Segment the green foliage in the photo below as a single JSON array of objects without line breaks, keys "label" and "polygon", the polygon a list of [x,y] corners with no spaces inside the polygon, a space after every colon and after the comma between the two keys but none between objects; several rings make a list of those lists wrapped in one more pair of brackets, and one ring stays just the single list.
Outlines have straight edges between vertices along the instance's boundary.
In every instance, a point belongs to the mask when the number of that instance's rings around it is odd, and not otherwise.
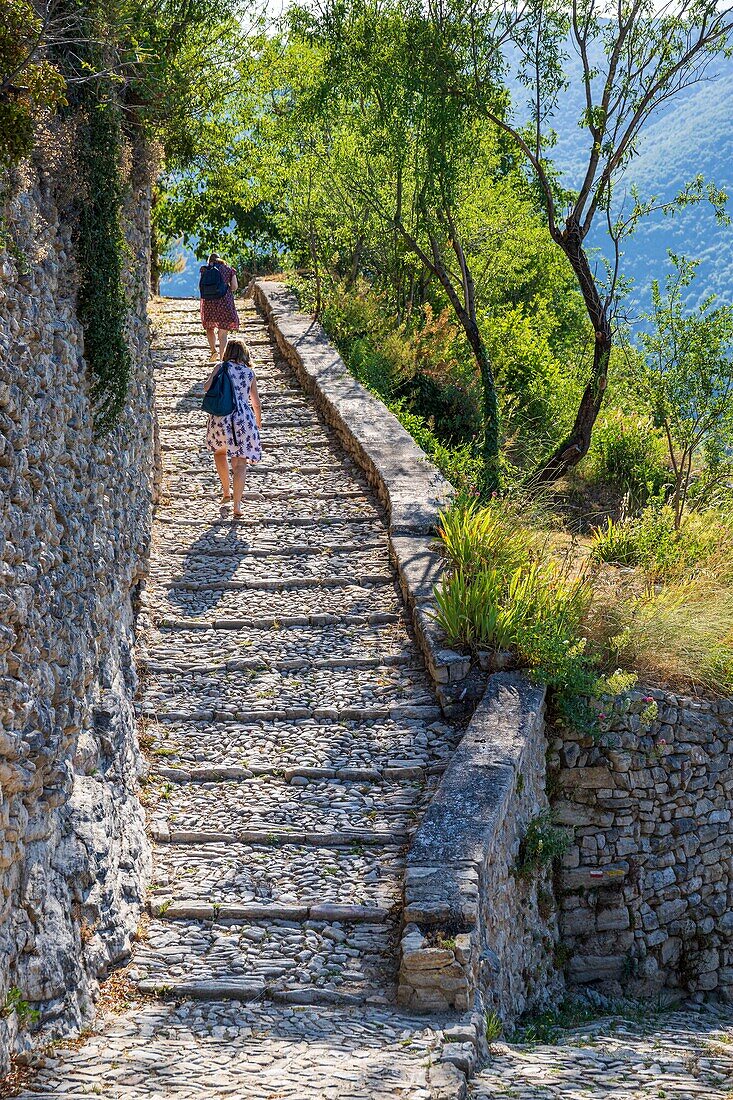
[{"label": "green foliage", "polygon": [[6,993],[0,1009],[0,1015],[8,1017],[11,1013],[15,1014],[21,1027],[39,1020],[41,1014],[38,1010],[31,1008],[29,1002],[25,1000],[22,991],[17,987],[13,986]]},{"label": "green foliage", "polygon": [[537,677],[561,691],[569,690],[585,682],[587,663],[581,627],[591,593],[583,579],[572,579],[522,527],[515,513],[497,501],[483,508],[464,498],[442,515],[439,532],[451,567],[435,594],[437,608],[436,619],[450,643],[473,649],[511,650],[517,663],[534,671]]},{"label": "green foliage", "polygon": [[666,448],[662,433],[654,427],[650,417],[627,413],[615,407],[602,414],[595,426],[591,447],[582,471],[591,484],[610,487],[627,498],[629,508],[634,511],[645,505],[650,499],[657,498],[672,478],[666,455]]},{"label": "green foliage", "polygon": [[519,877],[527,879],[533,878],[560,861],[569,847],[570,841],[567,831],[554,825],[549,811],[545,811],[530,821],[525,834],[521,842],[517,859],[516,873]]},{"label": "green foliage", "polygon": [[495,1012],[486,1013],[485,1024],[485,1036],[486,1042],[490,1045],[498,1040],[504,1032],[504,1026],[500,1016]]},{"label": "green foliage", "polygon": [[27,155],[32,149],[35,123],[41,111],[53,108],[64,102],[65,82],[58,69],[39,53],[36,45],[42,37],[42,22],[32,4],[26,0],[0,0],[0,170],[6,169]]},{"label": "green foliage", "polygon": [[608,519],[605,525],[596,531],[592,540],[592,553],[595,560],[625,566],[641,567],[649,579],[668,581],[694,575],[712,566],[717,577],[733,571],[733,527],[729,518],[714,510],[686,513],[678,529],[673,507],[657,504],[646,507],[638,517],[617,522]]},{"label": "green foliage", "polygon": [[121,169],[121,130],[120,111],[113,97],[99,99],[94,95],[87,95],[88,119],[81,138],[81,162],[84,181],[84,197],[79,214],[78,255],[81,278],[78,294],[78,313],[85,330],[85,357],[92,377],[91,398],[93,404],[95,433],[100,436],[110,431],[117,422],[125,405],[131,370],[131,360],[125,332],[128,306],[122,282],[125,250],[122,222],[123,183]]},{"label": "green foliage", "polygon": [[669,253],[674,269],[666,279],[663,293],[657,279],[652,283],[652,312],[645,317],[651,328],[640,333],[639,342],[642,354],[630,359],[630,373],[632,380],[652,410],[655,422],[663,431],[668,443],[668,454],[673,473],[672,503],[676,527],[680,526],[693,481],[698,477],[697,497],[704,500],[705,471],[700,475],[696,467],[702,457],[715,485],[733,472],[730,454],[733,444],[733,305],[715,306],[711,296],[696,309],[688,310],[683,299],[694,279],[697,263]]}]

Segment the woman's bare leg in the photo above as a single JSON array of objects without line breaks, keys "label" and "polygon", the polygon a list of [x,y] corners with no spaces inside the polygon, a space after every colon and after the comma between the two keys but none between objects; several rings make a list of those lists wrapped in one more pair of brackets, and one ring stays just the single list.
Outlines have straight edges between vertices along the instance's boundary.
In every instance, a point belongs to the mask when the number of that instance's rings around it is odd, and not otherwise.
[{"label": "woman's bare leg", "polygon": [[210,357],[212,360],[216,359],[217,355],[215,332],[214,328],[210,327],[205,330],[210,350]]},{"label": "woman's bare leg", "polygon": [[245,486],[247,466],[246,459],[241,457],[233,457],[232,462],[233,486],[233,510],[235,516],[241,515],[241,510],[242,498]]},{"label": "woman's bare leg", "polygon": [[219,357],[221,361],[224,361],[225,350],[228,337],[229,334],[227,330],[219,328],[218,330],[219,352]]},{"label": "woman's bare leg", "polygon": [[214,459],[216,467],[220,480],[222,488],[222,502],[230,500],[229,475],[229,469],[226,448],[221,448],[214,451]]}]

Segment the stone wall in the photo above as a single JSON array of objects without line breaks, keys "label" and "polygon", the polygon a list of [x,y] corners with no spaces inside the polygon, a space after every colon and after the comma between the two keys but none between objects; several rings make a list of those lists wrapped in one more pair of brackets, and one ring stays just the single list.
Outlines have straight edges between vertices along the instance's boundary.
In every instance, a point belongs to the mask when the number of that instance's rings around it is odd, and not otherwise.
[{"label": "stone wall", "polygon": [[[129,337],[134,367],[128,408],[118,429],[102,442],[93,442],[82,330],[75,313],[76,273],[71,228],[56,204],[60,190],[51,173],[37,166],[27,169],[4,208],[4,233],[0,247],[0,624],[0,958],[0,1072],[7,1069],[9,1052],[25,1049],[35,1028],[48,1036],[89,1019],[96,977],[126,955],[139,918],[142,886],[148,871],[149,855],[136,788],[141,765],[131,705],[137,683],[132,654],[136,587],[145,573],[153,487],[153,389],[146,310],[149,263],[149,184],[132,174],[126,214],[131,311]],[[24,1005],[41,1013],[35,1023]]]},{"label": "stone wall", "polygon": [[[564,734],[552,740],[549,768],[556,819],[571,828],[574,837],[558,881],[562,938],[568,958],[567,977],[573,984],[594,984],[609,994],[653,995],[666,986],[694,994],[713,993],[733,1001],[733,833],[731,826],[733,795],[733,701],[692,699],[657,690],[632,693],[628,708],[603,720],[600,739]],[[658,711],[657,719],[644,721],[650,706]]]},{"label": "stone wall", "polygon": [[414,1011],[470,1010],[497,1012],[507,1024],[528,1009],[546,1007],[563,987],[555,967],[557,935],[548,866],[527,875],[519,874],[520,848],[530,823],[548,811],[545,782],[544,692],[517,673],[494,674],[409,848],[405,884],[405,904],[398,997],[402,1004]]}]

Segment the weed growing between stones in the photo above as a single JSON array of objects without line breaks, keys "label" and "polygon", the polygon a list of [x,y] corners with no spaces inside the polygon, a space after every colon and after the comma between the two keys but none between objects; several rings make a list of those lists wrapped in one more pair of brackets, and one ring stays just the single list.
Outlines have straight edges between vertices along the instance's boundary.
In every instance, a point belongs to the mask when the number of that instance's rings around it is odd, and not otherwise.
[{"label": "weed growing between stones", "polygon": [[40,1019],[40,1012],[30,1006],[29,1002],[25,999],[22,992],[18,987],[12,986],[7,992],[0,1008],[0,1014],[5,1017],[14,1014],[18,1020],[19,1026],[23,1028]]},{"label": "weed growing between stones", "polygon": [[520,845],[515,871],[517,876],[524,879],[530,879],[558,862],[568,849],[570,842],[567,831],[554,825],[549,811],[545,811],[530,822]]},{"label": "weed growing between stones", "polygon": [[[528,1015],[521,1020],[510,1036],[512,1042],[531,1044],[556,1044],[562,1041],[564,1032],[606,1019],[609,1025],[604,1031],[613,1031],[621,1021],[652,1025],[663,1012],[672,1010],[675,1006],[675,1001],[622,999],[613,1000],[597,995],[593,996],[566,996],[556,1008]],[[578,1039],[574,1038],[574,1045],[578,1045]],[[593,1036],[589,1036],[588,1042],[592,1041]]]}]

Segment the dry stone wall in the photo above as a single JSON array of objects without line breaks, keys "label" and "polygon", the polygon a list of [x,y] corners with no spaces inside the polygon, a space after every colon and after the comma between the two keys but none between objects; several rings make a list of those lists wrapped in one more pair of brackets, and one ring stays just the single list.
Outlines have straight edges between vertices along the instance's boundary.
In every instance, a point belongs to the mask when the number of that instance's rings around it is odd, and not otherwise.
[{"label": "dry stone wall", "polygon": [[[119,427],[101,443],[93,441],[82,330],[75,309],[77,277],[71,228],[55,203],[55,179],[41,169],[30,169],[4,207],[4,245],[0,247],[0,781],[2,788],[0,819],[0,1071],[7,1069],[10,1052],[27,1047],[34,1027],[51,1034],[88,1020],[97,976],[126,955],[139,918],[142,887],[148,871],[149,855],[136,788],[141,767],[131,705],[137,682],[132,653],[136,589],[145,573],[153,489],[154,413],[146,304],[149,284],[149,187],[143,178],[131,180],[127,202],[129,337],[133,366],[128,408]],[[25,1008],[40,1012],[38,1021]]]},{"label": "dry stone wall", "polygon": [[[624,712],[608,717],[599,740],[564,732],[553,740],[549,763],[555,815],[572,831],[573,843],[566,854],[558,883],[562,937],[568,957],[567,977],[573,984],[593,984],[612,994],[653,995],[666,986],[699,995],[713,993],[733,1002],[733,833],[731,826],[733,795],[733,701],[693,699],[658,690],[633,693]],[[658,712],[651,724],[643,720],[650,707]]]}]

